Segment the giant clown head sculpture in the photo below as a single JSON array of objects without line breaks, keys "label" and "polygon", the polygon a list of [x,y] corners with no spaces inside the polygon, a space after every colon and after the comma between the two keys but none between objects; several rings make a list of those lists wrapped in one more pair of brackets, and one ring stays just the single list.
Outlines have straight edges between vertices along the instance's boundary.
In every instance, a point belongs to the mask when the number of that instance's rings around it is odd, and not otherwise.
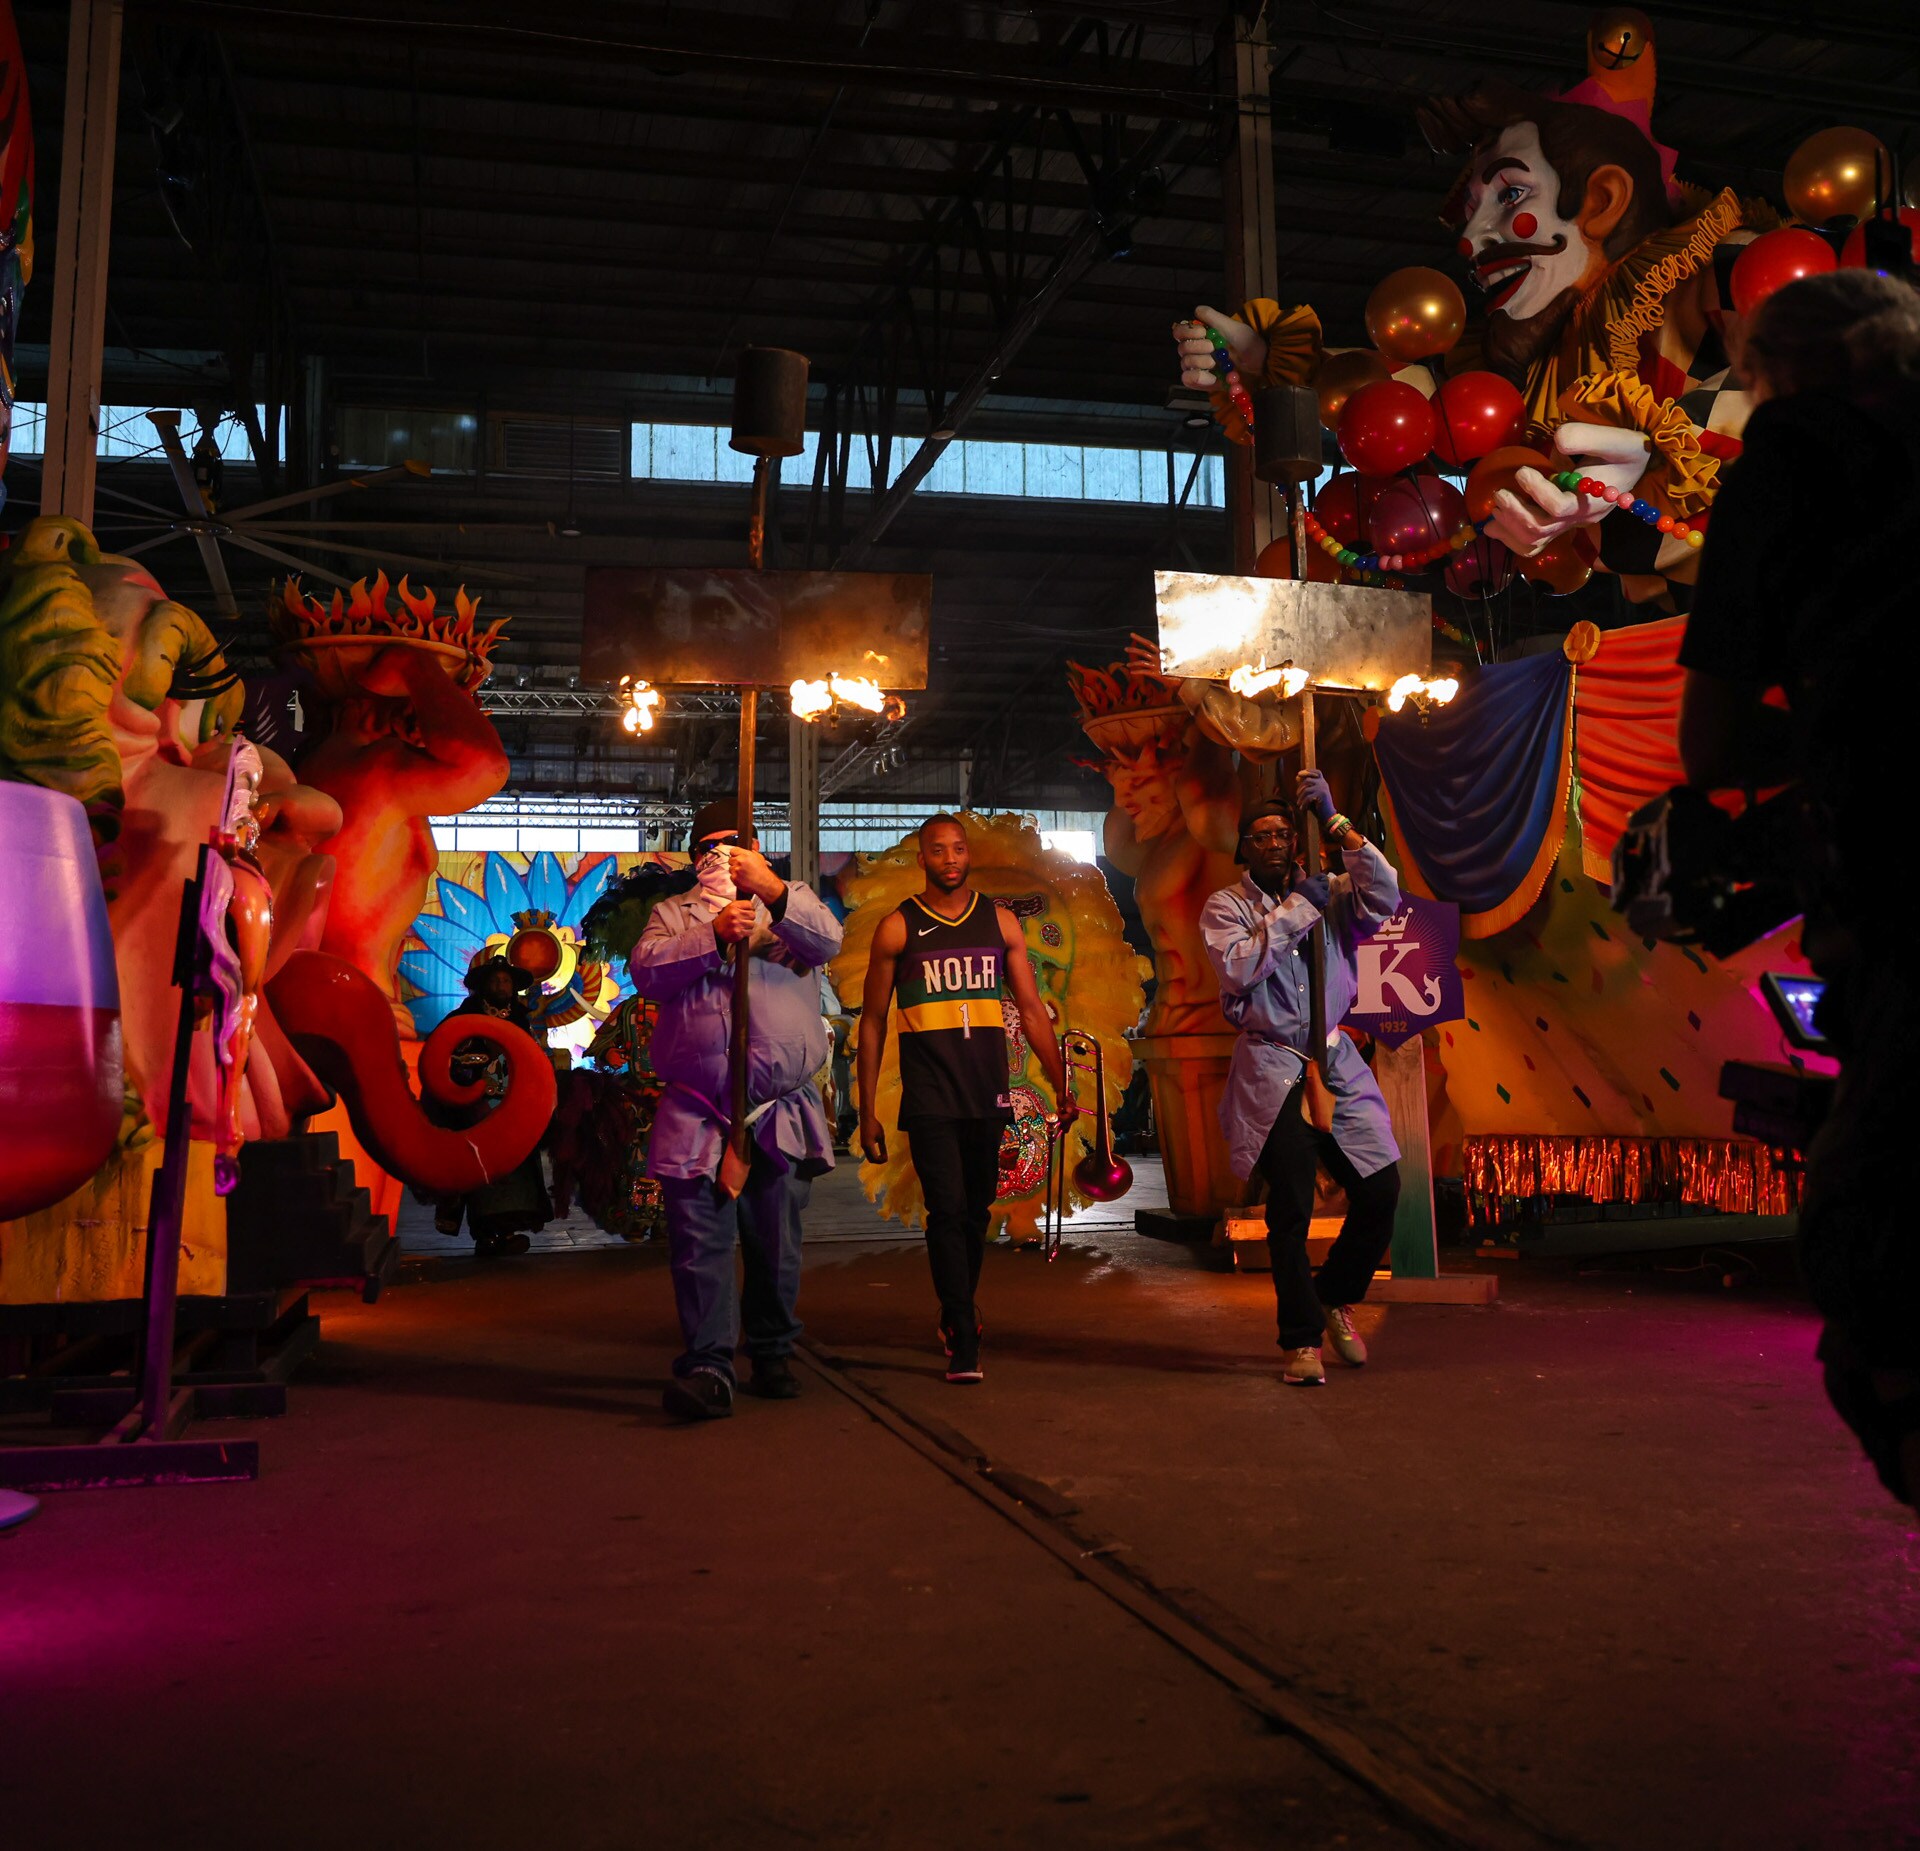
[{"label": "giant clown head sculpture", "polygon": [[1467,162],[1443,213],[1461,231],[1460,247],[1487,307],[1486,359],[1490,367],[1518,381],[1532,362],[1555,346],[1577,301],[1612,263],[1671,220],[1661,151],[1633,121],[1608,109],[1538,96],[1501,83],[1482,83],[1461,97],[1434,100],[1421,113],[1428,138],[1440,151],[1467,153]]}]

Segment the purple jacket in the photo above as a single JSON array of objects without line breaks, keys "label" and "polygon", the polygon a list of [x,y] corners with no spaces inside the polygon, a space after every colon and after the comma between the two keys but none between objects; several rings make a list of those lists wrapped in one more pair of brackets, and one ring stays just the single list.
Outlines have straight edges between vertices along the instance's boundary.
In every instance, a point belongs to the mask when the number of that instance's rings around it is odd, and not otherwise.
[{"label": "purple jacket", "polygon": [[[728,1115],[728,1067],[734,974],[730,959],[723,959],[711,925],[718,906],[698,891],[660,901],[630,957],[630,972],[638,993],[659,1006],[648,1054],[666,1089],[655,1116],[648,1154],[648,1171],[658,1177],[691,1178],[717,1174]],[[828,1060],[829,1046],[816,971],[840,949],[842,930],[830,911],[804,884],[789,883],[781,916],[775,920],[758,900],[750,977],[749,1101],[765,1108],[752,1122],[756,1141],[811,1176],[833,1167],[832,1137],[814,1078]]]}]

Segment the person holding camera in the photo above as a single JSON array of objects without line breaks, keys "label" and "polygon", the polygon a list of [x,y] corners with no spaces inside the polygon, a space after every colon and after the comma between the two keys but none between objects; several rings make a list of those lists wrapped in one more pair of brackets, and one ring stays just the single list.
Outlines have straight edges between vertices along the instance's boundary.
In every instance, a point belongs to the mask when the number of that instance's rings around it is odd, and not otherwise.
[{"label": "person holding camera", "polygon": [[1679,661],[1686,671],[1679,739],[1689,784],[1700,791],[1791,786],[1773,856],[1798,889],[1806,957],[1826,984],[1817,1023],[1842,1063],[1830,1113],[1807,1147],[1800,1243],[1809,1286],[1826,1322],[1819,1350],[1829,1394],[1896,1498],[1920,1505],[1920,1238],[1912,1229],[1908,1145],[1920,1106],[1914,1060],[1920,1017],[1902,909],[1888,905],[1884,801],[1907,781],[1905,728],[1874,699],[1880,688],[1908,685],[1920,541],[1920,293],[1904,278],[1845,268],[1788,285],[1766,300],[1733,336],[1734,357],[1756,406],[1717,501]]}]

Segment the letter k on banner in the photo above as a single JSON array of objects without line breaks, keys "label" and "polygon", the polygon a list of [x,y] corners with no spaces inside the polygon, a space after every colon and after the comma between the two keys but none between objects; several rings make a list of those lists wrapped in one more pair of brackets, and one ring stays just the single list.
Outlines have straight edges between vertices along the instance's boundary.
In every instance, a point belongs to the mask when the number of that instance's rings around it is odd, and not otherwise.
[{"label": "letter k on banner", "polygon": [[1356,996],[1343,1024],[1371,1035],[1388,1048],[1397,1047],[1428,1027],[1464,1017],[1464,990],[1456,962],[1459,938],[1459,911],[1457,905],[1405,895],[1400,911],[1356,945]]}]

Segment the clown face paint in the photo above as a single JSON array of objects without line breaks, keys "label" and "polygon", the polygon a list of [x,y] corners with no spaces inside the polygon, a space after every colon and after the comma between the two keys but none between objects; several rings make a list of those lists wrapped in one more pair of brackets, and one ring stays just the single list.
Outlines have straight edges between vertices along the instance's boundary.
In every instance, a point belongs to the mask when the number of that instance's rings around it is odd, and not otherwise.
[{"label": "clown face paint", "polygon": [[1545,310],[1562,292],[1581,285],[1601,251],[1584,236],[1576,221],[1559,217],[1560,177],[1542,154],[1536,124],[1516,122],[1474,154],[1473,175],[1467,191],[1462,250],[1472,263],[1475,283],[1486,293],[1488,310],[1522,321]]}]

